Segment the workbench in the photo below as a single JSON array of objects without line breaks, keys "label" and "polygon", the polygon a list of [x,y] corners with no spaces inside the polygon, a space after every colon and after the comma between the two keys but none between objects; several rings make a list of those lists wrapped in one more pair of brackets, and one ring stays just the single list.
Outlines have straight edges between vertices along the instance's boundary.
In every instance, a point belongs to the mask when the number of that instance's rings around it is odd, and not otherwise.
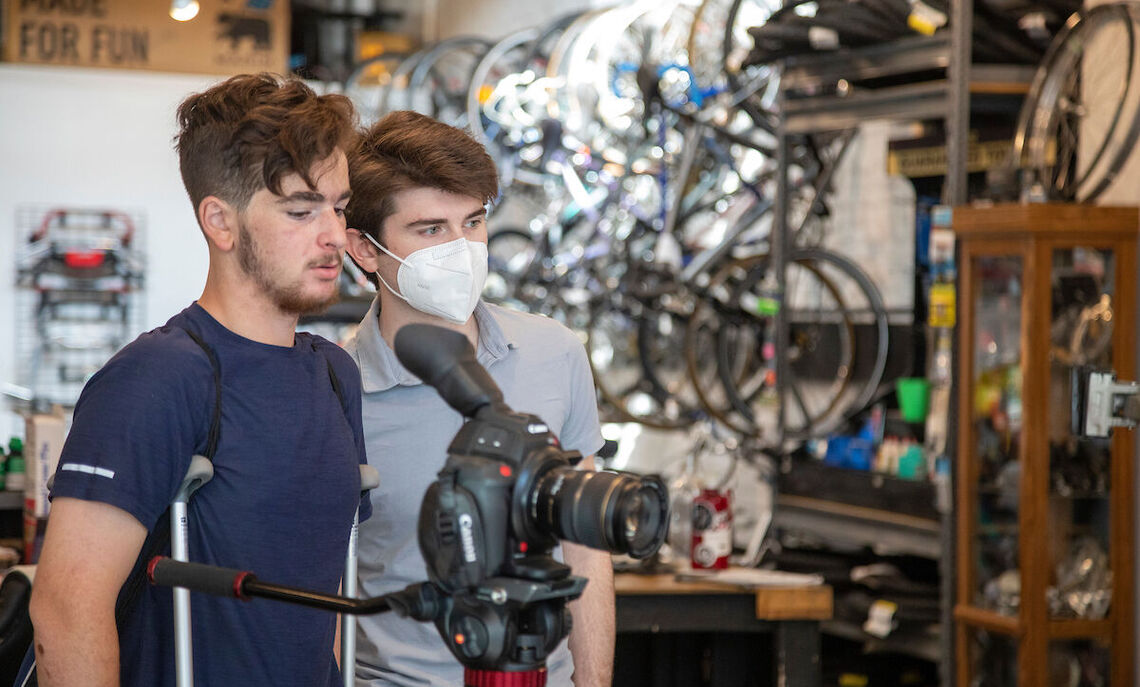
[{"label": "workbench", "polygon": [[677,581],[672,574],[645,575],[632,573],[618,573],[615,578],[617,633],[682,633],[765,633],[773,636],[775,674],[773,683],[778,687],[819,687],[821,682],[820,661],[820,621],[832,618],[832,589],[825,585],[790,587],[738,587],[704,581]]}]

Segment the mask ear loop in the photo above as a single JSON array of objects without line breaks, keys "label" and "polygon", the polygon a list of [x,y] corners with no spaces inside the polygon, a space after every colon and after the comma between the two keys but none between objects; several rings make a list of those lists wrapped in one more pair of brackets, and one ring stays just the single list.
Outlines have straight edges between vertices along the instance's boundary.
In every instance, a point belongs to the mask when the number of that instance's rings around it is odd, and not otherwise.
[{"label": "mask ear loop", "polygon": [[[404,260],[398,257],[383,246],[367,232],[361,231],[359,233],[376,248],[394,259],[402,265],[408,264]],[[411,304],[407,297],[393,289],[381,275],[379,271],[376,271],[375,274],[380,282],[395,296]]]}]

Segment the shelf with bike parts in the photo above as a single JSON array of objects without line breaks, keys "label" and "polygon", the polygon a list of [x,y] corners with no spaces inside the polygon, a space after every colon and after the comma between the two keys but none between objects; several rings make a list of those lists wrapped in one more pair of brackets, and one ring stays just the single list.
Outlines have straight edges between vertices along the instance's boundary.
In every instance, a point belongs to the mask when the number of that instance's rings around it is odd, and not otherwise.
[{"label": "shelf with bike parts", "polygon": [[[800,220],[794,220],[794,190],[787,169],[796,163],[795,142],[805,137],[827,147],[829,141],[841,141],[831,147],[842,155],[849,132],[867,118],[942,122],[946,131],[945,173],[941,198],[954,205],[967,200],[969,127],[972,115],[1012,121],[1033,95],[1034,66],[1047,52],[1051,32],[1065,33],[1063,13],[1036,36],[1034,45],[1027,46],[1015,32],[991,30],[995,23],[1005,23],[989,9],[968,0],[954,0],[944,7],[946,15],[935,14],[935,26],[925,25],[929,36],[912,36],[876,45],[843,48],[822,54],[789,57],[783,60],[777,136],[780,164],[772,252],[775,263],[787,265],[795,250]],[[933,422],[927,422],[925,442],[935,466],[935,501],[941,502],[939,527],[925,532],[932,546],[928,551],[938,562],[941,582],[939,634],[942,682],[950,685],[961,666],[954,663],[953,605],[954,601],[954,503],[948,495],[952,469],[949,457],[954,455],[956,414],[950,403],[953,353],[953,321],[938,323],[932,318],[925,329],[932,357],[928,361]],[[938,293],[950,292],[949,312],[953,313],[953,266],[948,279],[929,294],[932,317]],[[790,323],[777,319],[776,339],[787,340]],[[790,361],[776,359],[777,380],[786,379]],[[1043,132],[1032,140],[1045,140],[1052,132]],[[951,239],[948,263],[953,265],[953,243]],[[787,280],[777,283],[777,292],[784,290]],[[896,536],[900,528],[882,529]],[[921,1],[910,6],[922,9]],[[784,399],[787,390],[776,392]]]},{"label": "shelf with bike parts", "polygon": [[[951,113],[951,38],[946,32],[928,36],[915,36],[888,43],[861,48],[790,58],[785,61],[782,74],[784,132],[789,135],[806,134],[822,131],[851,129],[870,119],[942,120]],[[977,64],[971,66],[967,88],[973,109],[982,111],[1015,112],[1028,88],[1036,67],[1024,64]]]},{"label": "shelf with bike parts", "polygon": [[[975,26],[971,2],[956,0],[940,11],[927,7],[928,13],[916,18],[920,2],[901,23],[912,27],[911,35],[871,44],[864,37],[846,35],[846,29],[830,30],[820,17],[805,19],[813,49],[794,50],[781,42],[795,23],[773,21],[750,30],[757,44],[748,62],[779,59],[780,73],[776,126],[778,166],[771,262],[791,266],[800,250],[806,225],[828,212],[828,196],[835,168],[839,166],[857,127],[870,118],[909,122],[944,122],[947,135],[946,173],[941,196],[952,203],[964,203],[967,178],[967,138],[971,114],[992,114],[1012,125],[1030,87],[1036,65],[1049,42],[1047,34],[1034,43],[993,16],[983,16]],[[804,146],[812,153],[806,160],[823,168],[807,200],[793,178],[805,163]],[[783,400],[795,391],[786,383],[793,368],[785,350],[776,352],[776,395]],[[786,317],[777,316],[775,340],[787,340],[794,330]],[[784,270],[776,270],[775,294],[786,294],[790,280]],[[786,413],[781,412],[776,424],[787,436],[796,434]],[[817,45],[821,31],[836,34],[833,45]],[[978,35],[996,26],[1001,28],[989,44]]]},{"label": "shelf with bike parts", "polygon": [[1083,366],[1114,370],[1121,378],[1134,379],[1136,300],[1131,279],[1137,270],[1137,208],[1058,204],[1029,204],[955,208],[953,220],[961,255],[959,347],[962,372],[958,389],[956,662],[958,686],[1133,685],[1133,438],[1120,431],[1109,439],[1082,436],[1083,413],[1074,409],[1074,372]]}]

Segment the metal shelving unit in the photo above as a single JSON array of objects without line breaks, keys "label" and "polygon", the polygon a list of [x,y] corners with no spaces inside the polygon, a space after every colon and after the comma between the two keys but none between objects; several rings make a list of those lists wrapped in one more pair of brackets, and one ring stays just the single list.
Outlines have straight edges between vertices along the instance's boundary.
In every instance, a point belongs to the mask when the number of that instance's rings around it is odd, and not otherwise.
[{"label": "metal shelving unit", "polygon": [[24,506],[24,491],[0,491],[0,511],[22,509]]},{"label": "metal shelving unit", "polygon": [[[960,125],[953,115],[963,98],[976,107],[1004,109],[1019,101],[1031,81],[1035,67],[1020,65],[974,65],[962,79],[966,94],[958,95],[959,83],[954,65],[952,40],[940,34],[930,37],[917,37],[862,49],[839,51],[833,54],[807,56],[788,61],[781,76],[781,86],[785,93],[782,107],[784,136],[855,128],[862,120],[883,118],[921,120],[946,119],[950,132],[962,126],[968,131],[968,118]],[[946,72],[939,77],[913,83],[870,89],[857,89],[846,95],[812,95],[841,80],[870,80],[924,72]],[[963,191],[967,149],[963,146],[960,156],[951,154],[948,181],[961,175]]]},{"label": "metal shelving unit", "polygon": [[934,559],[941,555],[941,523],[937,520],[803,496],[778,495],[774,525],[782,528],[807,530],[818,536],[828,531],[838,544],[874,546],[897,554],[909,554]]},{"label": "metal shelving unit", "polygon": [[[949,29],[930,37],[917,36],[889,44],[788,59],[781,74],[780,113],[777,154],[779,166],[771,254],[776,264],[784,264],[788,251],[789,137],[851,129],[867,119],[943,120],[946,126],[947,172],[943,189],[943,203],[957,206],[967,201],[968,142],[971,111],[1007,111],[1017,106],[1032,80],[1035,66],[972,64],[973,1],[952,0]],[[943,685],[954,684],[953,647],[954,555],[956,545],[952,510],[937,521],[898,520],[890,516],[868,517],[868,513],[848,513],[853,535],[885,538],[897,546],[938,560],[941,580],[942,626],[940,671]],[[782,521],[819,527],[821,518],[834,522],[836,515],[825,512],[833,508],[796,497],[779,501]],[[835,84],[889,79],[907,74],[924,76],[924,80],[836,93]],[[783,350],[777,347],[776,370],[778,386],[786,377],[788,363]],[[788,326],[781,309],[775,320],[776,340],[787,340]],[[784,270],[776,270],[777,291],[782,294],[786,287]],[[778,426],[783,426],[782,403]]]}]

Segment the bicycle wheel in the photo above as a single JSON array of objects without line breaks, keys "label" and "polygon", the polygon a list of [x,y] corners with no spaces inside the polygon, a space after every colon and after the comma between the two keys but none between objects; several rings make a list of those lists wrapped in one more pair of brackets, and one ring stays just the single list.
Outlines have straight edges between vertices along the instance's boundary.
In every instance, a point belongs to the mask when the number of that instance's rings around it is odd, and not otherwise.
[{"label": "bicycle wheel", "polygon": [[404,58],[391,73],[388,85],[384,90],[380,110],[381,117],[389,112],[401,110],[416,109],[411,98],[410,82],[412,73],[419,62],[434,46],[429,45],[422,48]]},{"label": "bicycle wheel", "polygon": [[630,151],[644,136],[637,133],[644,127],[645,109],[637,72],[644,65],[672,64],[671,50],[664,46],[665,28],[678,3],[674,1],[654,4],[644,2],[618,7],[597,15],[583,17],[578,34],[572,35],[573,24],[562,38],[570,38],[563,51],[552,55],[547,74],[563,83],[552,106],[552,115],[562,121],[567,131],[597,151],[605,151],[610,158],[623,162],[634,158]]},{"label": "bicycle wheel", "polygon": [[496,231],[488,237],[488,256],[489,266],[487,279],[483,291],[483,300],[512,308],[529,312],[534,310],[533,299],[524,287],[524,283],[532,273],[532,268],[538,258],[539,246],[531,232],[515,228],[503,228]]},{"label": "bicycle wheel", "polygon": [[[695,317],[688,344],[702,348],[701,355],[690,355],[689,365],[702,402],[713,416],[747,436],[778,437],[774,423],[779,401],[776,382],[775,316],[781,304],[773,297],[769,261],[766,255],[730,263],[714,280],[708,307]],[[800,374],[785,384],[794,403],[796,419],[811,422],[834,411],[850,381],[854,358],[854,326],[837,288],[827,279],[812,261],[793,261],[787,266],[790,291],[801,295],[785,311],[789,321],[789,340],[784,347],[790,368]],[[801,297],[809,290],[813,292],[811,300]],[[793,421],[792,426],[806,423]]]},{"label": "bicycle wheel", "polygon": [[714,86],[728,95],[726,99],[729,107],[739,104],[758,125],[770,132],[774,132],[774,110],[779,81],[777,68],[769,64],[745,65],[752,41],[747,29],[765,23],[781,4],[772,0],[704,0],[698,10],[686,46],[697,83],[705,87]]},{"label": "bicycle wheel", "polygon": [[[474,136],[484,144],[496,162],[500,178],[500,185],[504,193],[516,180],[529,185],[536,185],[542,182],[541,173],[523,164],[522,152],[528,145],[541,144],[540,124],[545,112],[546,98],[537,73],[527,65],[537,40],[541,37],[539,29],[533,28],[517,32],[498,42],[487,51],[473,71],[467,93],[466,106],[468,126]],[[529,158],[541,157],[532,150]]]},{"label": "bicycle wheel", "polygon": [[[887,319],[882,300],[871,280],[846,258],[820,249],[799,249],[790,254],[783,303],[775,296],[767,255],[729,263],[714,279],[709,294],[692,319],[686,341],[689,372],[703,405],[717,418],[739,432],[774,443],[779,437],[794,441],[825,433],[870,402],[881,381],[887,358]],[[783,343],[787,364],[783,399],[776,392],[774,318],[781,307],[788,324],[789,339]],[[708,360],[710,349],[715,355],[715,364]]]},{"label": "bicycle wheel", "polygon": [[565,122],[568,107],[564,98],[571,55],[579,39],[604,15],[611,11],[611,7],[587,11],[577,17],[561,31],[550,50],[547,61],[546,74],[556,92],[548,105],[548,113],[550,117]]},{"label": "bicycle wheel", "polygon": [[1100,5],[1080,15],[1073,15],[1053,41],[1033,81],[1019,118],[1011,161],[1027,172],[1030,190],[1056,200],[1090,202],[1107,190],[1129,157],[1140,133],[1140,88],[1135,84],[1140,77],[1136,7],[1127,3]]},{"label": "bicycle wheel", "polygon": [[652,427],[672,429],[688,426],[698,418],[696,400],[686,375],[682,346],[688,318],[687,306],[684,296],[677,293],[665,297],[646,300],[622,291],[612,291],[591,304],[591,316],[587,331],[587,349],[600,399],[612,420],[637,422]]},{"label": "bicycle wheel", "polygon": [[466,96],[472,73],[482,57],[491,46],[484,38],[471,36],[458,36],[438,43],[417,61],[409,78],[408,89],[412,109],[446,123],[461,127],[467,126]]},{"label": "bicycle wheel", "polygon": [[[732,351],[723,336],[718,342],[718,367],[727,397],[735,411],[769,437],[804,438],[809,430],[829,416],[846,400],[845,393],[851,384],[855,358],[855,328],[851,313],[836,285],[826,275],[818,260],[800,255],[788,263],[784,307],[789,339],[785,342],[786,372],[783,398],[778,398],[773,355],[770,365],[765,355],[765,364],[754,374],[732,377],[725,374],[724,365]],[[756,270],[739,288],[734,300],[746,306],[754,299],[762,298],[767,270]],[[783,428],[777,428],[776,404],[783,402]]]},{"label": "bicycle wheel", "polygon": [[404,53],[384,53],[357,64],[344,82],[344,94],[353,101],[360,116],[362,125],[369,126],[385,114],[383,108],[386,92],[392,82],[393,74],[401,63],[408,57]]},{"label": "bicycle wheel", "polygon": [[[499,41],[486,51],[473,71],[467,92],[466,109],[470,129],[475,138],[481,142],[488,144],[497,139],[499,134],[513,122],[504,120],[500,117],[490,117],[484,111],[484,106],[506,76],[519,73],[526,69],[526,60],[530,55],[532,44],[539,36],[538,28],[529,28],[514,33]],[[492,131],[488,131],[489,126],[494,127]]]}]

